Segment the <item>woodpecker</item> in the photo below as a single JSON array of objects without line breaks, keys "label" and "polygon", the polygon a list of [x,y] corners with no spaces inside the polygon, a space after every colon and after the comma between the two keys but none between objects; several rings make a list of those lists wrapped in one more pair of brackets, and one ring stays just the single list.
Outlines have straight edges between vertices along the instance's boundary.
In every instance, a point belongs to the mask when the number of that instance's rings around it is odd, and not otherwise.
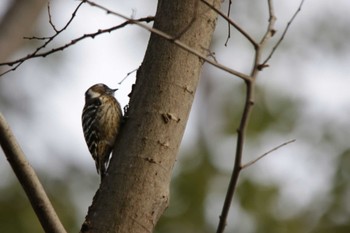
[{"label": "woodpecker", "polygon": [[122,111],[119,102],[114,97],[114,92],[118,89],[112,89],[104,84],[100,83],[92,86],[85,92],[85,105],[82,114],[82,124],[85,140],[89,150],[95,162],[97,173],[101,175],[101,180],[104,178],[111,153],[115,143],[117,135],[118,135],[122,118]]}]

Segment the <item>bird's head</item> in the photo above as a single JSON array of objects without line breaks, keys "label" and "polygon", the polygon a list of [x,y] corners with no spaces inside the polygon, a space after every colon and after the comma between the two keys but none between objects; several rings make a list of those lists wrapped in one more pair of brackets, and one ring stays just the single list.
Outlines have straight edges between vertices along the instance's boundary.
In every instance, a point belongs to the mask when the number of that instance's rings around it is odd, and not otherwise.
[{"label": "bird's head", "polygon": [[85,96],[86,100],[92,99],[94,98],[98,98],[103,95],[111,95],[113,96],[115,91],[119,89],[112,89],[107,86],[107,85],[100,83],[92,86],[85,92]]}]

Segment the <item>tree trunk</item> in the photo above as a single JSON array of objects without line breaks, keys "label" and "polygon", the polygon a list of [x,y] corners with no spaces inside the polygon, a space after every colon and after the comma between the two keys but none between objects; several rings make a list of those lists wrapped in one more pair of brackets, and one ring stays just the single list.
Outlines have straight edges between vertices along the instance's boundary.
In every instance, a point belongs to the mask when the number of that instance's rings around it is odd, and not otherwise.
[{"label": "tree trunk", "polygon": [[[153,232],[155,225],[168,205],[169,197],[169,187],[172,171],[191,107],[203,63],[198,57],[187,52],[170,42],[152,33],[143,63],[139,69],[136,83],[133,88],[129,105],[128,116],[117,141],[107,175],[96,194],[85,221],[80,232],[106,233],[111,232],[126,233]],[[217,16],[214,12],[197,0],[159,0],[154,27],[173,36],[178,36],[181,41],[205,55],[208,51]],[[221,0],[211,0],[218,8]],[[191,23],[194,16],[195,20]]]}]

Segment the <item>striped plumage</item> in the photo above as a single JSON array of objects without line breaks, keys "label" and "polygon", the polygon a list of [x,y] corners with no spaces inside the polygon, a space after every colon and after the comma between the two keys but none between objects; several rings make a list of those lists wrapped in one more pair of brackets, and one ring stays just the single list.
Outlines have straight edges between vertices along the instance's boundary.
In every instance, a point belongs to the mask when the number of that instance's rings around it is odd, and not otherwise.
[{"label": "striped plumage", "polygon": [[95,84],[85,92],[85,104],[82,115],[82,123],[85,139],[90,152],[95,161],[97,172],[101,175],[101,179],[105,176],[106,170],[111,152],[113,148],[120,127],[120,123],[122,119],[122,113],[121,108],[118,102],[113,96],[116,89],[111,89],[104,84]]}]

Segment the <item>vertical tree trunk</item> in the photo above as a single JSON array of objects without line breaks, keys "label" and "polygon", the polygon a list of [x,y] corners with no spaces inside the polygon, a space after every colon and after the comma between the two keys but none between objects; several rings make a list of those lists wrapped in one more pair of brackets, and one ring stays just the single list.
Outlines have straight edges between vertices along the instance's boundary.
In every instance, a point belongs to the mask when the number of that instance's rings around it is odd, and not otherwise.
[{"label": "vertical tree trunk", "polygon": [[[118,138],[112,160],[107,175],[95,196],[85,221],[80,232],[112,232],[125,233],[152,232],[157,222],[168,205],[169,195],[169,187],[172,170],[190,111],[203,62],[197,57],[187,52],[170,42],[156,35],[151,35],[145,57],[137,75],[137,80],[131,95],[128,117]],[[214,12],[197,0],[159,0],[154,27],[173,36],[180,36],[180,40],[203,54],[207,54],[215,26],[217,16]],[[221,0],[210,0],[213,4],[219,7]],[[181,34],[190,25],[189,29],[181,35]],[[191,23],[194,16],[195,20]]]}]

